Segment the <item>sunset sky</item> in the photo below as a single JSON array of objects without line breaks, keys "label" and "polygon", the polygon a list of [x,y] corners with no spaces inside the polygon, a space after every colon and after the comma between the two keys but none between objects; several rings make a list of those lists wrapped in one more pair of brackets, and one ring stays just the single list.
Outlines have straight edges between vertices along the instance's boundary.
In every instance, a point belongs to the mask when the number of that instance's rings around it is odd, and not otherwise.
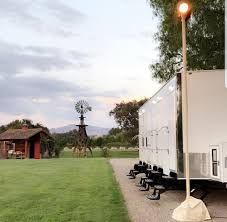
[{"label": "sunset sky", "polygon": [[115,104],[123,100],[138,99],[151,96],[160,86],[151,78],[151,74],[148,68],[149,64],[158,60],[158,43],[154,39],[154,35],[157,30],[158,21],[146,0],[117,0],[113,1],[103,0],[66,0],[6,0],[0,2],[0,24],[1,28],[0,35],[0,88],[1,92],[0,101],[0,125],[5,124],[15,119],[28,118],[46,125],[50,128],[62,126],[69,124],[77,123],[77,115],[74,109],[75,102],[81,99],[87,100],[94,110],[87,115],[87,124],[106,127],[114,127],[114,120],[108,114]]}]

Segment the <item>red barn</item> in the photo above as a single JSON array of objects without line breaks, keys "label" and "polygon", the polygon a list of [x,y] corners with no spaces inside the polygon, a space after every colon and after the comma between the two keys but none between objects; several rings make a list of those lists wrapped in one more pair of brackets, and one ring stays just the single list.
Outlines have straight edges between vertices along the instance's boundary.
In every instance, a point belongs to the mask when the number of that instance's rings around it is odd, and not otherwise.
[{"label": "red barn", "polygon": [[34,128],[30,129],[25,125],[20,129],[10,129],[0,134],[0,153],[1,157],[6,159],[15,157],[16,158],[29,158],[40,159],[41,155],[41,138],[44,137],[49,137],[48,133],[46,132],[41,128]]}]

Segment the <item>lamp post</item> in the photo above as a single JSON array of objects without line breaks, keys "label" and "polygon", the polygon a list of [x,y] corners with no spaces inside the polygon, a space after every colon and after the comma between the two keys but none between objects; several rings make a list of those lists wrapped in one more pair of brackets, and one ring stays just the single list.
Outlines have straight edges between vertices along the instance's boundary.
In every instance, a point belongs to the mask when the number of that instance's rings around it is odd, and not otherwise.
[{"label": "lamp post", "polygon": [[189,160],[188,139],[188,104],[187,83],[187,59],[186,38],[186,18],[188,15],[190,9],[189,8],[189,4],[185,2],[180,2],[178,8],[179,12],[181,16],[182,26],[182,48],[183,62],[182,77],[181,75],[182,83],[182,109],[183,119],[182,117],[183,123],[183,143],[185,151],[185,164],[186,184],[186,197],[187,199],[190,195],[190,185],[189,164]]},{"label": "lamp post", "polygon": [[182,23],[182,47],[183,63],[183,67],[181,76],[182,82],[182,105],[183,139],[183,143],[185,154],[185,166],[186,188],[186,198],[184,202],[174,210],[172,217],[178,221],[203,221],[211,218],[205,204],[201,200],[194,198],[190,196],[190,181],[189,162],[189,158],[188,135],[188,104],[187,81],[187,58],[186,35],[186,22],[187,18],[190,14],[190,5],[187,0],[183,0],[178,3],[178,11],[180,15]]}]

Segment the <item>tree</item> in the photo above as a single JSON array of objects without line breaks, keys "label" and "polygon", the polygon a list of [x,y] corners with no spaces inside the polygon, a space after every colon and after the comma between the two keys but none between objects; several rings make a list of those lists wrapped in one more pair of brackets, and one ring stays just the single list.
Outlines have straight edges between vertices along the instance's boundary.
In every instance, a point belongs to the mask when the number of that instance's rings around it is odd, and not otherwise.
[{"label": "tree", "polygon": [[59,153],[56,148],[55,145],[55,141],[53,139],[49,138],[47,138],[43,137],[41,140],[41,154],[42,158],[45,158],[45,153],[47,152],[49,158],[53,156],[54,152],[55,153],[55,157],[59,157]]},{"label": "tree", "polygon": [[65,133],[55,133],[52,135],[55,141],[55,156],[59,156],[61,151],[65,148],[63,147],[72,147],[74,145],[75,141],[75,136],[77,132],[77,130],[73,130]]},{"label": "tree", "polygon": [[[187,26],[187,36],[188,58],[188,69],[192,70],[222,69],[224,68],[224,26],[225,4],[225,0],[190,0],[192,7],[192,14]],[[150,65],[152,76],[160,82],[166,82],[176,73],[180,71],[182,67],[182,58],[181,49],[182,45],[181,40],[181,21],[176,10],[177,10],[177,6],[178,0],[149,0],[151,7],[154,9],[155,13],[160,19],[159,31],[155,37],[159,42],[160,57],[158,62]]]},{"label": "tree", "polygon": [[146,98],[139,101],[134,100],[129,102],[124,102],[124,101],[116,105],[114,109],[110,111],[109,115],[114,117],[115,120],[124,134],[128,143],[135,145],[139,142],[131,139],[136,135],[138,135],[139,130],[138,121],[138,111],[141,106],[148,100]]},{"label": "tree", "polygon": [[0,133],[1,133],[9,129],[21,129],[24,124],[27,124],[28,126],[28,128],[41,128],[47,132],[48,133],[49,133],[49,129],[48,128],[43,126],[42,124],[38,123],[34,124],[32,120],[27,119],[23,119],[21,120],[15,120],[6,125],[4,125],[0,126]]},{"label": "tree", "polygon": [[102,137],[98,137],[96,141],[96,144],[94,144],[98,147],[102,148],[103,146],[103,142],[104,142]]},{"label": "tree", "polygon": [[115,136],[123,131],[119,128],[114,128],[110,129],[110,130],[108,134],[111,135]]}]

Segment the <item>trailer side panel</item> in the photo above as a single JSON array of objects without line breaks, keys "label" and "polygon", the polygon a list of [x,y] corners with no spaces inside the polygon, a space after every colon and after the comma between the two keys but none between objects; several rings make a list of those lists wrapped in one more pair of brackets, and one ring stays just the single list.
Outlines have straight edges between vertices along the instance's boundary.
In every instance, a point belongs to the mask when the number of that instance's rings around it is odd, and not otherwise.
[{"label": "trailer side panel", "polygon": [[[215,164],[216,158],[222,160],[222,144],[227,141],[227,90],[225,87],[225,81],[224,70],[214,70],[210,71],[204,71],[192,72],[188,77],[188,103],[189,141],[190,163],[190,174],[191,178],[208,178],[224,182],[221,176],[222,174],[218,172],[218,176],[214,175],[216,170],[211,168],[217,168],[221,171],[219,161]],[[213,157],[212,154],[211,149],[213,149]]]}]

